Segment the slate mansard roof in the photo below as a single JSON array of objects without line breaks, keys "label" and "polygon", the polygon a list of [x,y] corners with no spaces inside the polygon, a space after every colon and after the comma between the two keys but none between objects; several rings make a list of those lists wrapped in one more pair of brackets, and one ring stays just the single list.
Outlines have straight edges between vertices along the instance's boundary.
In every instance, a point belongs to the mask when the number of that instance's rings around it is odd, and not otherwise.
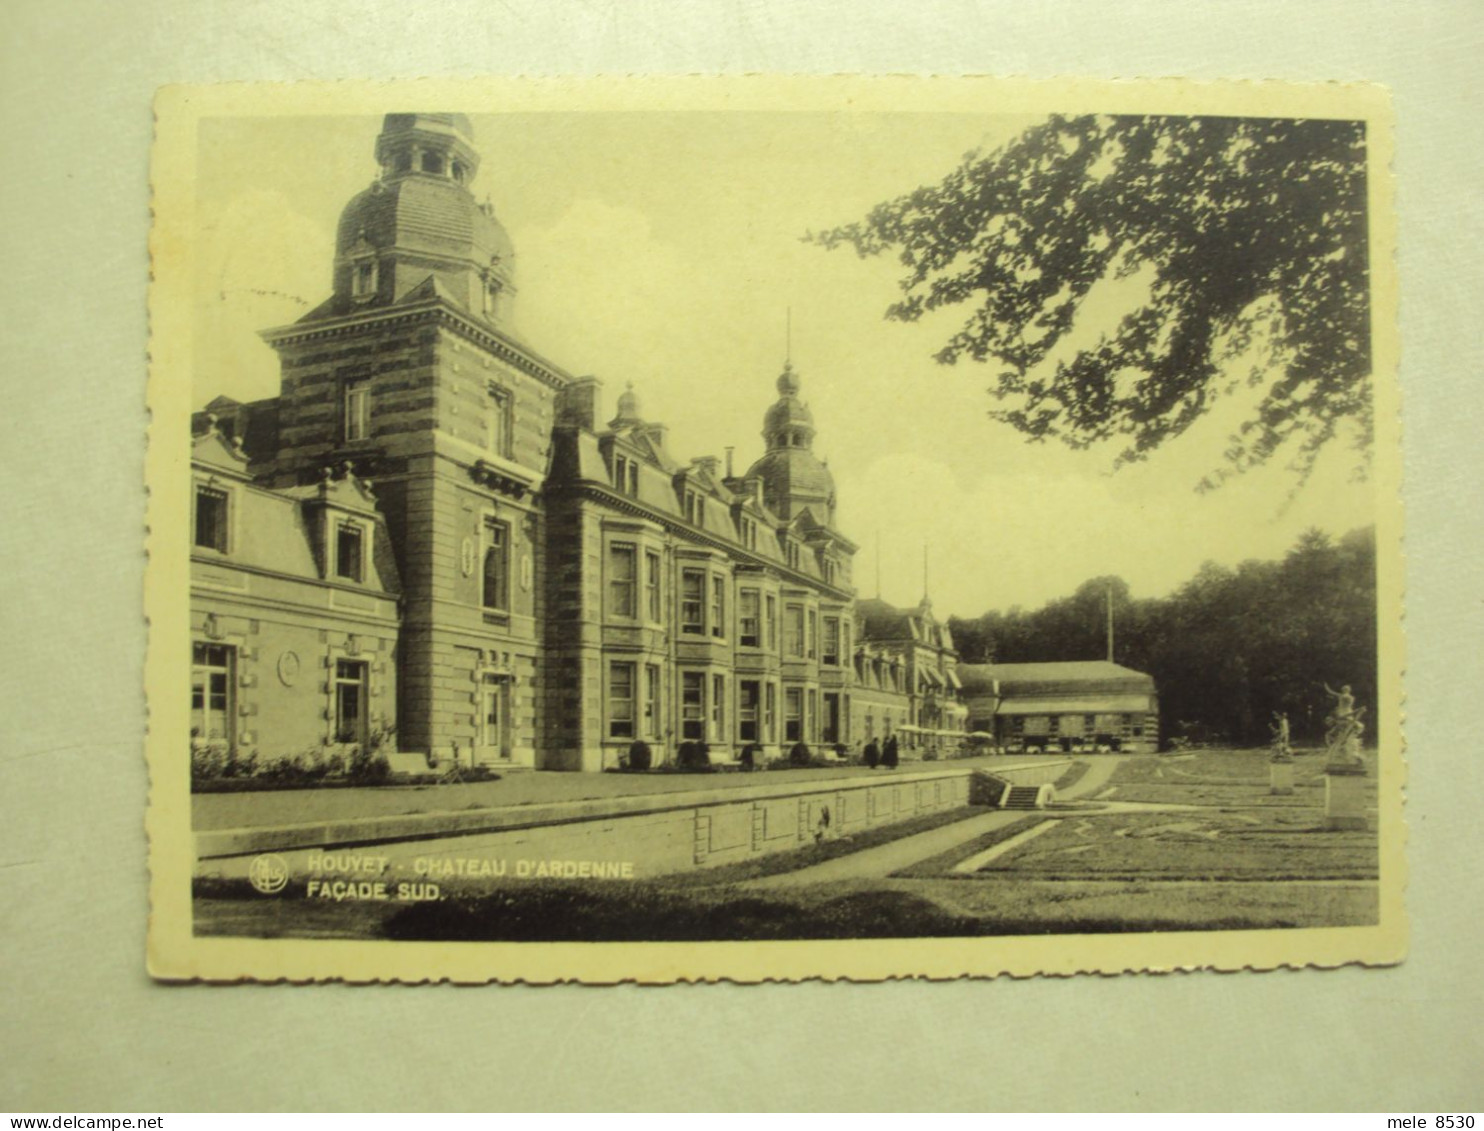
[{"label": "slate mansard roof", "polygon": [[1062,697],[1073,695],[1153,696],[1156,690],[1153,677],[1109,661],[1087,661],[987,664],[961,664],[958,670],[968,694],[997,694],[1005,698]]}]

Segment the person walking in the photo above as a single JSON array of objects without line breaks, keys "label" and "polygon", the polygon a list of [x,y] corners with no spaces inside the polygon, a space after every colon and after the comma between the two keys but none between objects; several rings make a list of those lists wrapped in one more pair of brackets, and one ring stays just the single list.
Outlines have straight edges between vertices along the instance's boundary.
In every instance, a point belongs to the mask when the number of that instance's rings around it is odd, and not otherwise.
[{"label": "person walking", "polygon": [[897,735],[891,734],[886,740],[882,756],[882,765],[888,769],[895,769],[899,762],[899,751]]},{"label": "person walking", "polygon": [[871,769],[876,768],[881,757],[881,751],[874,737],[867,742],[864,748],[863,755],[864,764]]}]

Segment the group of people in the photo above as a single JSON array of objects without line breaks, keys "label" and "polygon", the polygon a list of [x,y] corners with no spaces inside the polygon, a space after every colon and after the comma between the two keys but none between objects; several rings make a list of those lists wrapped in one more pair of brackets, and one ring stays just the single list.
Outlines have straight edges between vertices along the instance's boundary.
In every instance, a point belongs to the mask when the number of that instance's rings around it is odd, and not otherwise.
[{"label": "group of people", "polygon": [[893,734],[888,736],[882,745],[878,745],[874,737],[867,742],[863,751],[863,759],[866,767],[874,769],[878,764],[889,769],[895,769],[899,762],[899,749],[897,737]]}]

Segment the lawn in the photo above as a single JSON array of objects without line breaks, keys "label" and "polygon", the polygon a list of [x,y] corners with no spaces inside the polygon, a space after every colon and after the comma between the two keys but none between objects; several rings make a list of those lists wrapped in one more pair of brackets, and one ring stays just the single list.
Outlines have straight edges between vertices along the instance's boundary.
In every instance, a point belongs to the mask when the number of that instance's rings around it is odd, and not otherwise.
[{"label": "lawn", "polygon": [[[1185,806],[1161,811],[1120,811],[1117,804],[1030,814],[894,875],[759,891],[736,886],[746,880],[809,864],[974,814],[974,809],[931,815],[913,823],[730,866],[647,881],[529,881],[497,887],[448,884],[441,902],[420,904],[310,902],[292,888],[275,900],[259,897],[244,883],[196,883],[197,932],[220,935],[519,941],[736,940],[967,936],[1340,926],[1376,923],[1378,854],[1375,832],[1327,832],[1322,829],[1323,781],[1319,755],[1302,756],[1295,764],[1298,793],[1282,797],[1270,794],[1266,751],[1211,751],[1173,757],[1144,757],[1125,760],[1098,795],[1105,800]],[[953,873],[952,865],[1049,819],[1054,825],[969,874]]]},{"label": "lawn", "polygon": [[1197,809],[1153,813],[1071,816],[1058,819],[1049,831],[987,863],[982,873],[1029,879],[1296,880],[1375,880],[1378,873],[1376,836],[1368,832],[1330,832],[1322,829],[1322,815],[1317,809],[1271,806],[1247,810]]}]

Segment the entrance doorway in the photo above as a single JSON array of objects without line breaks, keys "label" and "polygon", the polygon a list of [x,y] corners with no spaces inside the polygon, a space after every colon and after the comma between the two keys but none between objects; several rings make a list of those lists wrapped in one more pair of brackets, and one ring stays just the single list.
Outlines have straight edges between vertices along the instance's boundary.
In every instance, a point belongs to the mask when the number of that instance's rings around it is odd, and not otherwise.
[{"label": "entrance doorway", "polygon": [[509,676],[485,673],[481,677],[479,693],[478,733],[475,754],[476,765],[496,761],[509,761],[512,756],[510,717],[510,694],[511,680]]}]

